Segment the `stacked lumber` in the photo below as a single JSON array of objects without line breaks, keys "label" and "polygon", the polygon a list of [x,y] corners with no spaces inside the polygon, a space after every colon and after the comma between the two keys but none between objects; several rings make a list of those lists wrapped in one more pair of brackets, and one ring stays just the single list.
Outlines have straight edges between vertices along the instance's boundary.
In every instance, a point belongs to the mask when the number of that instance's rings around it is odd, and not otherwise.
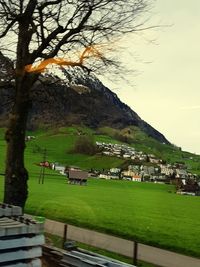
[{"label": "stacked lumber", "polygon": [[35,220],[29,216],[29,217],[22,215],[22,209],[19,207],[0,203],[0,266],[9,267],[40,267],[41,265],[40,257],[42,256],[42,249],[41,247],[44,243],[43,228],[43,224]]}]

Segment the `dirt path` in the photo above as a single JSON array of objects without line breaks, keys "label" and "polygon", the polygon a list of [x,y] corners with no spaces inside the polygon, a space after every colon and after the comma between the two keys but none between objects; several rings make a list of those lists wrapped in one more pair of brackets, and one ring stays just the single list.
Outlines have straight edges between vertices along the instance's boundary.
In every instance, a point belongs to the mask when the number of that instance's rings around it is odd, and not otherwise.
[{"label": "dirt path", "polygon": [[[77,227],[68,224],[67,229],[67,238],[96,247],[124,255],[129,257],[133,257],[134,246],[134,242],[120,238],[104,234],[98,232]],[[176,253],[161,249],[141,244],[138,244],[138,259],[161,266],[166,267],[200,267],[200,259],[195,258]],[[63,237],[64,233],[64,223],[62,223],[46,219],[45,224],[45,232],[53,234]]]}]

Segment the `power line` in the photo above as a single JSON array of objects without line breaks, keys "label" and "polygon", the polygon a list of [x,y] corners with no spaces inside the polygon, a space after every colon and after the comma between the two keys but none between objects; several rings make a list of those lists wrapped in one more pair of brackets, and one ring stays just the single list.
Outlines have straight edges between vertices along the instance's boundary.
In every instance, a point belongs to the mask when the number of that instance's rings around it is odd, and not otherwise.
[{"label": "power line", "polygon": [[[42,164],[40,171],[40,173],[38,182],[40,185],[40,183],[44,184],[45,170],[45,165],[43,165]],[[45,148],[43,151],[43,163],[45,164],[46,160],[47,153],[47,149]]]},{"label": "power line", "polygon": [[[45,173],[45,176],[50,176],[54,177],[52,176],[59,177],[63,177],[63,175],[59,174],[57,174]],[[30,173],[29,171],[29,175],[39,175],[40,177],[41,173]],[[5,173],[0,173],[0,176],[5,176]]]}]

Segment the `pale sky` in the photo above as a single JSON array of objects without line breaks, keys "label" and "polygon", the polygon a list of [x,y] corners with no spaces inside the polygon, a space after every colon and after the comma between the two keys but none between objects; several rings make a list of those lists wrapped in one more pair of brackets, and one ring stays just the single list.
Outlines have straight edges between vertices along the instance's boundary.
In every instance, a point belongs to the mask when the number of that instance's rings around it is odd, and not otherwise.
[{"label": "pale sky", "polygon": [[[117,82],[115,76],[112,83],[100,77],[104,84],[117,93],[120,99],[131,107],[140,117],[162,133],[171,142],[179,146],[184,150],[200,154],[200,60],[200,0],[155,0],[155,6],[154,6],[149,24],[154,25],[167,25],[169,26],[145,31],[142,35],[135,35],[129,36],[120,41],[125,47],[124,52],[118,55],[131,69],[136,70],[138,74],[128,75],[124,74],[129,83],[125,81]],[[150,41],[155,39],[155,43]]]},{"label": "pale sky", "polygon": [[[127,51],[123,55],[123,61],[138,71],[139,75],[126,76],[131,83],[131,85],[124,82],[108,82],[104,81],[104,84],[115,90],[121,100],[130,106],[139,116],[165,135],[169,141],[179,146],[184,150],[200,154],[200,69],[200,0],[157,0],[155,4],[154,13],[151,20],[151,24],[163,24],[172,26],[146,32],[140,37],[133,36],[126,40]],[[155,44],[145,41],[156,38]]]}]

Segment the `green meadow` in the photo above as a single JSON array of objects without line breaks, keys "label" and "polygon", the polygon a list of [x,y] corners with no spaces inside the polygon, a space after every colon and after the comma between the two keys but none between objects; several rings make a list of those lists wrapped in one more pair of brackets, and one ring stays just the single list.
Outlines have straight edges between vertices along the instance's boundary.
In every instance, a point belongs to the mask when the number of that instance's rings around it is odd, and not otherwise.
[{"label": "green meadow", "polygon": [[[124,161],[112,157],[90,156],[70,153],[70,149],[72,148],[77,137],[75,128],[64,128],[57,131],[39,131],[35,134],[37,139],[27,142],[26,157],[26,164],[30,173],[29,186],[29,197],[26,206],[25,212],[49,218],[119,236],[133,240],[137,240],[143,243],[165,248],[183,253],[200,257],[200,213],[198,212],[200,207],[200,197],[182,196],[176,195],[174,187],[170,185],[166,185],[146,183],[138,183],[126,181],[101,180],[97,179],[89,179],[87,186],[79,186],[69,185],[64,176],[55,175],[56,172],[49,170],[46,173],[44,184],[38,184],[38,180],[40,168],[37,164],[41,161],[43,156],[42,152],[43,148],[47,148],[47,159],[50,161],[56,161],[68,165],[76,165],[86,169],[91,167],[102,168],[108,168],[117,166]],[[1,128],[0,135],[0,173],[4,171],[5,144],[3,140],[3,131]],[[108,143],[114,140],[110,137],[102,134],[93,137],[99,140],[103,140]],[[0,176],[0,197],[3,198],[3,176]]]}]

